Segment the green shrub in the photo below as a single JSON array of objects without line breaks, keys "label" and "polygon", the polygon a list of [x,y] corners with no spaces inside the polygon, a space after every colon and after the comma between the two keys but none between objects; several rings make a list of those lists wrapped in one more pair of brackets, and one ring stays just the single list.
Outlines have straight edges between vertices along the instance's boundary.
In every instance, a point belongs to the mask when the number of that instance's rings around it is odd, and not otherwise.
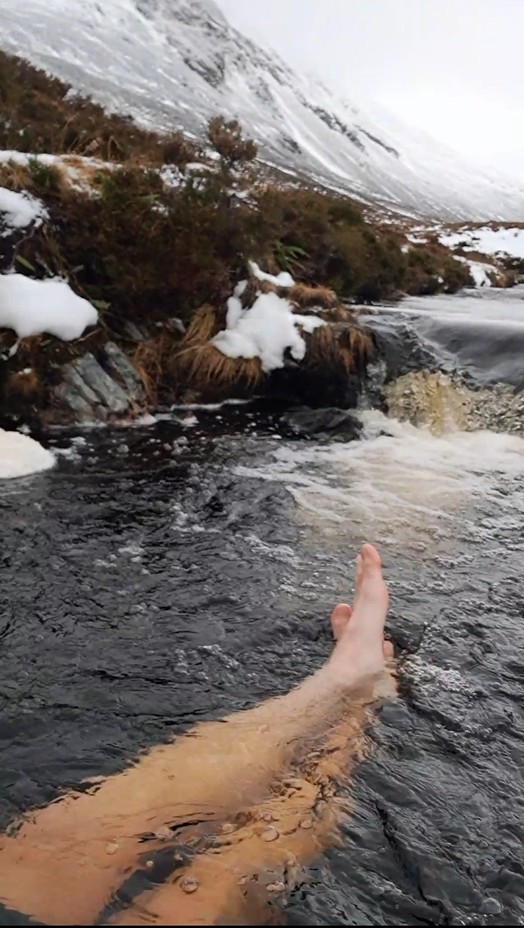
[{"label": "green shrub", "polygon": [[253,140],[244,138],[241,126],[236,119],[228,121],[222,116],[210,118],[207,129],[207,135],[209,143],[220,156],[224,165],[229,169],[253,161],[257,156],[257,146]]},{"label": "green shrub", "polygon": [[446,248],[437,244],[431,243],[427,245],[418,245],[411,248],[407,255],[407,263],[405,281],[405,292],[416,295],[429,295],[442,291],[453,293],[462,288],[473,284],[468,265],[455,259]]}]

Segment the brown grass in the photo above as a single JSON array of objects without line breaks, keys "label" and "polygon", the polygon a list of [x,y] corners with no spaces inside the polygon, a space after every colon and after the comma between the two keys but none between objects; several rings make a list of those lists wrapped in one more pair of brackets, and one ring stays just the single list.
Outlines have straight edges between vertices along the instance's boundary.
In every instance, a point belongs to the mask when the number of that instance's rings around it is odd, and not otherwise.
[{"label": "brown grass", "polygon": [[[191,387],[204,394],[229,392],[235,389],[243,393],[251,393],[260,387],[267,378],[259,359],[227,358],[209,341],[220,328],[219,313],[210,306],[205,304],[195,315],[188,331],[180,343],[179,349],[171,362],[172,374],[178,382]],[[374,344],[371,336],[367,331],[346,323],[341,325],[325,325],[318,328],[311,334],[306,334],[307,351],[304,363],[306,367],[320,366],[329,368],[342,367],[350,374],[362,373],[374,352]],[[251,297],[257,290],[250,281]]]},{"label": "brown grass", "polygon": [[298,308],[303,309],[317,307],[328,309],[333,309],[339,305],[339,299],[333,289],[325,287],[313,287],[302,283],[298,283],[286,291],[287,298]]},{"label": "brown grass", "polygon": [[148,408],[154,407],[158,404],[167,365],[170,357],[175,349],[176,340],[172,333],[164,332],[150,339],[138,343],[130,359],[142,383]]},{"label": "brown grass", "polygon": [[37,373],[32,369],[27,369],[17,372],[12,372],[7,376],[5,384],[5,394],[8,399],[18,398],[23,401],[29,401],[34,398],[40,393],[42,388],[40,380]]},{"label": "brown grass", "polygon": [[86,98],[67,95],[68,86],[58,79],[51,77],[43,71],[16,57],[0,51],[0,109],[5,118],[0,125],[0,148],[7,150],[15,148],[23,151],[93,155],[102,159],[123,162],[135,158],[147,157],[148,163],[162,164],[167,161],[181,165],[198,159],[200,147],[177,132],[163,135],[138,127],[129,117],[108,113],[101,106]]},{"label": "brown grass", "polygon": [[362,372],[374,354],[375,349],[371,334],[366,330],[353,326],[324,325],[316,329],[311,335],[307,336],[307,351],[304,363],[308,366],[336,366],[342,364],[346,371],[351,374]]},{"label": "brown grass", "polygon": [[0,164],[0,184],[13,190],[28,189],[31,185],[31,176],[28,167],[11,160],[7,162]]},{"label": "brown grass", "polygon": [[205,304],[194,313],[189,326],[181,342],[180,347],[182,351],[201,345],[207,342],[218,332],[219,328],[216,309],[209,304]]},{"label": "brown grass", "polygon": [[201,345],[197,345],[178,355],[176,359],[176,365],[181,376],[192,387],[204,393],[230,391],[236,387],[240,392],[252,392],[263,383],[266,376],[263,371],[259,359],[229,358],[208,342]]},{"label": "brown grass", "polygon": [[170,365],[171,372],[175,379],[202,393],[219,392],[236,387],[241,391],[251,392],[259,386],[265,378],[259,359],[229,358],[212,345],[210,339],[221,329],[220,312],[206,303],[194,315],[188,330],[179,344],[179,348]]},{"label": "brown grass", "polygon": [[338,322],[350,321],[353,317],[353,312],[341,304],[335,292],[329,288],[312,286],[302,283],[297,283],[291,288],[279,287],[268,281],[261,281],[254,277],[248,277],[247,285],[241,297],[241,303],[244,308],[251,308],[259,295],[263,293],[277,292],[282,298],[289,300],[295,310],[300,311],[314,308],[323,311],[314,314],[329,321]]}]

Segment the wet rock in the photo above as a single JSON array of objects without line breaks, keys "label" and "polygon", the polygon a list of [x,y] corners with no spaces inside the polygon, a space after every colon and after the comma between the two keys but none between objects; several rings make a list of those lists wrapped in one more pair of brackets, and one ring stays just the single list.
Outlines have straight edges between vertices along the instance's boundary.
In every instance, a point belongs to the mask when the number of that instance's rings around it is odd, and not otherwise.
[{"label": "wet rock", "polygon": [[285,787],[292,788],[298,790],[302,789],[303,785],[303,780],[293,777],[287,777],[283,782]]},{"label": "wet rock", "polygon": [[418,427],[428,428],[435,434],[443,434],[452,428],[467,431],[476,431],[484,429],[522,435],[524,431],[524,399],[513,387],[503,384],[472,390],[463,377],[456,375],[450,377],[441,372],[418,371],[404,375],[386,386],[384,394],[390,415],[402,421],[409,421]]},{"label": "wet rock", "polygon": [[186,327],[184,323],[179,317],[173,317],[165,321],[164,327],[170,331],[177,334],[184,335],[186,331]]},{"label": "wet rock", "polygon": [[147,331],[138,327],[135,323],[131,321],[127,321],[124,326],[124,330],[127,336],[132,340],[136,342],[146,341],[148,337]]},{"label": "wet rock", "polygon": [[123,389],[100,365],[92,354],[87,354],[74,362],[75,372],[98,398],[102,404],[113,414],[122,414],[129,408],[129,398]]},{"label": "wet rock", "polygon": [[114,342],[108,342],[101,351],[100,361],[107,372],[120,383],[127,393],[130,400],[136,403],[141,403],[145,400],[143,384],[137,372],[129,359],[119,347]]},{"label": "wet rock", "polygon": [[354,374],[349,374],[343,365],[319,364],[313,367],[285,358],[284,367],[272,372],[267,388],[267,394],[297,402],[308,403],[311,407],[324,406],[336,406],[342,408],[355,408],[361,395],[364,377],[364,370]]},{"label": "wet rock", "polygon": [[304,438],[313,437],[317,440],[346,442],[359,438],[362,428],[361,424],[352,413],[344,409],[334,408],[312,409],[308,407],[298,407],[287,412],[282,418],[282,422],[289,427],[294,434]]},{"label": "wet rock", "polygon": [[55,399],[77,422],[94,421],[105,421],[111,416],[121,415],[140,404],[143,399],[143,389],[139,378],[131,364],[117,346],[110,343],[109,350],[104,349],[100,356],[107,362],[108,369],[114,371],[118,381],[103,367],[92,354],[87,354],[65,366],[63,370],[63,381],[55,391]]},{"label": "wet rock", "polygon": [[188,894],[192,894],[199,888],[200,884],[198,880],[194,878],[186,878],[180,882],[180,886],[183,891]]},{"label": "wet rock", "polygon": [[503,908],[499,901],[492,897],[488,897],[484,899],[480,908],[480,912],[482,915],[493,916],[497,916],[501,914],[503,910]]},{"label": "wet rock", "polygon": [[72,383],[64,382],[56,389],[55,394],[56,399],[60,405],[69,409],[73,414],[76,420],[80,422],[90,421],[95,418],[103,420],[106,418],[105,410],[97,405],[95,414],[93,405],[86,400],[82,390]]},{"label": "wet rock", "polygon": [[460,906],[480,907],[481,898],[479,893],[466,875],[458,871],[444,860],[437,860],[428,858],[419,862],[419,882],[424,899],[428,902],[441,904],[448,911]]},{"label": "wet rock", "polygon": [[85,380],[78,366],[78,362],[73,362],[65,368],[63,373],[65,386],[70,386],[75,394],[81,397],[86,404],[93,410],[102,405],[100,398],[98,396]]},{"label": "wet rock", "polygon": [[378,314],[364,320],[373,332],[379,358],[385,362],[387,380],[394,379],[407,373],[423,369],[433,370],[439,365],[436,358],[408,322],[402,322],[397,316],[393,317],[389,314]]}]

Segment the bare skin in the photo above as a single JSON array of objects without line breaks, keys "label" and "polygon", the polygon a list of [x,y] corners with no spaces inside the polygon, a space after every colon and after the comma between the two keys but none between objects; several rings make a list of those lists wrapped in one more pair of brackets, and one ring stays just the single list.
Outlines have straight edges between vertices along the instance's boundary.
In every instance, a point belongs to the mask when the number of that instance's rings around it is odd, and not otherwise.
[{"label": "bare skin", "polygon": [[[336,779],[348,773],[352,757],[358,759],[366,749],[363,732],[371,717],[371,704],[383,692],[384,670],[392,651],[382,638],[389,599],[376,549],[365,544],[357,561],[355,604],[338,604],[331,618],[336,645],[330,659],[320,670],[287,695],[217,722],[203,723],[169,745],[156,747],[125,772],[96,783],[87,792],[73,793],[25,817],[14,835],[0,837],[0,899],[8,906],[51,924],[93,924],[124,881],[135,871],[153,866],[156,851],[173,846],[173,872],[156,890],[143,892],[124,909],[106,917],[113,924],[167,924],[260,923],[267,915],[267,902],[300,879],[300,866],[315,858],[333,839],[347,808],[336,796]],[[188,860],[176,860],[180,844],[191,851]]]}]

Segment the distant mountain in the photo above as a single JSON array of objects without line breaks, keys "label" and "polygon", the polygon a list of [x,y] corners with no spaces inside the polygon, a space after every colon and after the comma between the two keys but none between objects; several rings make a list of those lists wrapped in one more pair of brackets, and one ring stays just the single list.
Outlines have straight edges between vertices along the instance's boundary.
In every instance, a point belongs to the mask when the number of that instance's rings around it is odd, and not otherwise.
[{"label": "distant mountain", "polygon": [[274,53],[264,50],[231,26],[213,0],[0,0],[0,46],[46,69],[115,111],[128,113],[147,126],[163,130],[178,128],[190,135],[200,136],[208,117],[222,113],[240,120],[247,133],[257,140],[262,158],[289,172],[347,192],[364,202],[418,217],[450,219],[524,219],[524,186],[486,169],[475,167],[447,148],[380,109],[339,100],[320,83],[295,72]]}]

